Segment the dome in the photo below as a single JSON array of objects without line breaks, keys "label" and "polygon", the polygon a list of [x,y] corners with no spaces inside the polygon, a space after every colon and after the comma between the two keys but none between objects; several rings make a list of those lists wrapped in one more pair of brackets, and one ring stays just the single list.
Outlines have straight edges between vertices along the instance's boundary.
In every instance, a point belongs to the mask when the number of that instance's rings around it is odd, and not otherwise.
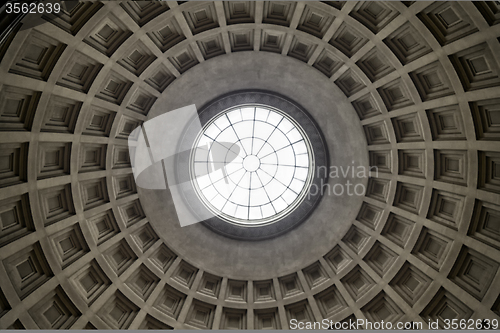
[{"label": "dome", "polygon": [[[289,329],[293,323],[358,321],[418,324],[413,328],[429,329],[429,321],[439,320],[439,328],[445,328],[446,320],[482,320],[482,326],[500,320],[500,60],[500,4],[490,1],[430,2],[408,1],[261,1],[61,1],[60,11],[4,17],[0,51],[0,329]],[[192,148],[186,158],[156,161],[160,172],[148,182],[166,189],[143,186],[133,168],[136,150],[129,147],[129,137],[172,111],[195,105],[202,130],[187,146]],[[180,226],[172,183],[166,174],[171,165],[194,188],[182,200],[198,199],[214,217],[192,225]],[[209,149],[216,142],[239,142],[237,150],[224,145],[223,178],[211,178],[215,153]]]}]

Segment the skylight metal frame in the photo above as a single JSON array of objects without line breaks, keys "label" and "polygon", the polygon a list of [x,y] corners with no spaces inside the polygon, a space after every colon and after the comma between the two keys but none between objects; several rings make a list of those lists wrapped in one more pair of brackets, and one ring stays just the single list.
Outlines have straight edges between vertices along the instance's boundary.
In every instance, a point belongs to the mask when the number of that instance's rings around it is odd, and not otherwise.
[{"label": "skylight metal frame", "polygon": [[[191,153],[189,165],[190,178],[197,196],[212,213],[227,222],[246,227],[269,225],[280,220],[292,212],[303,201],[309,190],[314,173],[314,153],[308,136],[301,126],[290,115],[279,109],[268,105],[257,103],[245,103],[227,108],[215,116],[205,124],[195,141]],[[226,161],[217,161],[197,160],[196,156],[200,149],[208,150],[205,156],[212,156],[206,144],[216,142],[218,137],[225,131],[234,131],[236,142],[241,147],[239,156],[233,161],[224,165],[233,170],[228,172],[224,178],[214,179],[204,187],[199,184],[196,169],[201,163],[206,169],[202,173],[210,175],[213,162],[226,163]],[[216,188],[215,183],[224,181],[229,178],[229,183],[233,183],[234,189],[229,197],[218,191],[212,198],[208,198],[206,188]],[[266,162],[269,156],[277,155],[279,151],[286,150],[289,146],[292,151],[294,164],[280,164],[278,155],[275,163]],[[243,166],[243,156],[254,155],[260,157],[261,166],[255,171],[248,171]],[[262,188],[267,196],[267,201],[260,204],[252,204],[252,193]],[[269,195],[271,182],[279,183],[285,188],[279,196]],[[241,192],[240,188],[248,192],[248,205],[243,205],[237,197],[232,197],[235,191]],[[293,174],[288,184],[278,171],[279,167],[284,168],[293,168]],[[237,128],[248,122],[252,125],[252,133],[249,138]],[[255,133],[256,127],[263,130],[263,126],[273,128],[272,132],[263,138],[261,133]],[[280,145],[276,138],[272,138],[277,129],[288,142]],[[225,202],[222,208],[218,208],[213,200],[217,198],[222,198]],[[243,170],[243,174],[236,183],[230,176]],[[297,169],[306,169],[306,176],[296,178]],[[272,175],[262,168],[264,165],[277,168]],[[306,164],[297,165],[297,156],[306,157]],[[300,145],[301,142],[306,151],[297,153],[294,145]],[[282,197],[287,191],[294,196],[293,200],[286,200]],[[270,147],[272,151],[260,156],[259,155],[266,145]],[[252,186],[252,180],[256,175],[261,187]],[[263,141],[258,151],[253,147],[256,140]],[[273,214],[264,213],[263,206],[268,210],[270,205],[273,210]],[[256,116],[258,112],[262,114],[268,112],[265,120]],[[246,209],[246,218],[238,213],[238,209]],[[233,214],[230,208],[225,209],[228,203],[235,206]],[[302,183],[300,188],[291,185],[294,181]],[[269,181],[261,181],[263,176],[271,177]],[[221,129],[222,118],[228,125]],[[251,140],[250,147],[241,141]],[[279,149],[274,149],[271,143],[278,144]],[[249,109],[253,109],[253,114],[248,118]],[[294,131],[295,138],[286,136]],[[280,128],[280,124],[286,124],[289,128]],[[247,174],[250,179],[247,181],[243,180]],[[280,199],[282,200],[281,207],[277,207]],[[258,207],[260,214],[255,211]],[[248,154],[249,147],[252,154]],[[271,121],[270,117],[276,118]]]}]

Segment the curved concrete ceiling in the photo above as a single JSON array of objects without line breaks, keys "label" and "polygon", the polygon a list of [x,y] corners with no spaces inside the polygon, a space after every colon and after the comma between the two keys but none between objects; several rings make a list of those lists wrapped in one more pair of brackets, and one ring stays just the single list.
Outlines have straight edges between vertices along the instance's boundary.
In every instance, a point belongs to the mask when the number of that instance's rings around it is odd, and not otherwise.
[{"label": "curved concrete ceiling", "polygon": [[[361,319],[422,323],[425,329],[429,319],[499,319],[500,205],[500,81],[499,64],[500,8],[495,2],[160,2],[129,2],[66,2],[61,15],[44,15],[35,27],[17,26],[0,49],[0,222],[0,328],[250,328],[288,328],[290,318],[308,321]],[[126,139],[133,129],[157,115],[193,103],[198,107],[229,91],[249,88],[271,90],[294,100],[310,112],[321,127],[330,151],[330,165],[378,166],[378,175],[357,181],[367,186],[366,196],[325,196],[309,219],[290,232],[269,241],[247,242],[227,239],[199,225],[178,228],[169,192],[138,189],[134,182]]]}]

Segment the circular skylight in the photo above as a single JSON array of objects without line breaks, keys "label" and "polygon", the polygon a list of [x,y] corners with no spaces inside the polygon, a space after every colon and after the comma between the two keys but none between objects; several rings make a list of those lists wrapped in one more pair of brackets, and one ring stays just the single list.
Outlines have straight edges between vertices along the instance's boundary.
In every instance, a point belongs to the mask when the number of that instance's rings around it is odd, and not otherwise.
[{"label": "circular skylight", "polygon": [[280,110],[262,105],[253,104],[249,105],[240,105],[219,113],[206,124],[196,140],[191,156],[190,173],[197,194],[211,212],[227,221],[250,226],[275,222],[290,213],[304,198],[310,186],[312,175],[313,156],[309,141],[304,131],[290,116]]}]

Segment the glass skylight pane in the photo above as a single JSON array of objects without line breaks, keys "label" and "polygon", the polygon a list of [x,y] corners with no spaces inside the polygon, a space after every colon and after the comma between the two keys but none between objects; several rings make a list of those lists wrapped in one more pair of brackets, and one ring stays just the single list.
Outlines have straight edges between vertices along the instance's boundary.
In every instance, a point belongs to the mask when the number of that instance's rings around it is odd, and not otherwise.
[{"label": "glass skylight pane", "polygon": [[261,188],[262,186],[261,182],[260,182],[259,178],[256,173],[252,173],[251,178],[250,188],[253,189]]},{"label": "glass skylight pane", "polygon": [[238,206],[235,213],[235,217],[241,219],[248,219],[248,207],[246,206]]},{"label": "glass skylight pane", "polygon": [[228,176],[229,180],[235,184],[238,184],[246,172],[247,171],[243,168],[242,168],[232,173],[228,173]]},{"label": "glass skylight pane", "polygon": [[226,199],[224,198],[219,194],[216,197],[211,200],[211,204],[216,208],[220,210],[221,210],[225,203],[226,203]]},{"label": "glass skylight pane", "polygon": [[220,140],[215,140],[210,148],[211,157],[212,161],[216,161],[223,162],[224,160],[225,155],[228,153],[229,149],[229,143]]},{"label": "glass skylight pane", "polygon": [[245,120],[249,120],[253,121],[254,119],[255,108],[253,107],[249,108],[247,107],[241,109],[242,119]]},{"label": "glass skylight pane", "polygon": [[289,186],[289,188],[295,192],[296,193],[300,193],[300,192],[304,185],[304,182],[295,178],[294,178]]},{"label": "glass skylight pane", "polygon": [[238,137],[242,140],[245,138],[251,138],[253,133],[253,121],[243,121],[233,125],[233,127]]},{"label": "glass skylight pane", "polygon": [[241,167],[244,159],[239,156],[234,157],[233,161],[232,159],[231,161],[232,156],[227,155],[225,159],[225,163],[224,165],[226,168],[230,166],[231,165],[235,165],[239,167]]},{"label": "glass skylight pane", "polygon": [[221,131],[216,127],[218,126],[211,125],[213,126],[209,126],[205,131],[205,136],[206,134],[209,138],[214,139],[219,135]]},{"label": "glass skylight pane", "polygon": [[251,154],[253,141],[251,138],[245,138],[240,141],[240,147],[244,156]]},{"label": "glass skylight pane", "polygon": [[297,194],[292,191],[289,189],[287,189],[280,198],[282,198],[287,204],[288,205],[292,204],[295,199],[297,198]]},{"label": "glass skylight pane", "polygon": [[262,150],[263,146],[267,143],[265,141],[259,138],[254,138],[252,146],[252,151],[249,153],[253,155],[258,155],[258,153]]},{"label": "glass skylight pane", "polygon": [[258,153],[257,156],[261,158],[267,156],[275,151],[271,145],[266,143]]},{"label": "glass skylight pane", "polygon": [[211,178],[207,176],[209,175],[204,175],[206,176],[201,176],[196,178],[196,180],[200,188],[203,189],[211,184],[212,184]]},{"label": "glass skylight pane", "polygon": [[225,164],[226,173],[229,175],[230,175],[234,172],[243,168],[242,162],[240,161],[232,161],[231,163]]},{"label": "glass skylight pane", "polygon": [[199,143],[198,143],[197,147],[204,147],[208,149],[207,146],[207,144],[209,148],[213,142],[213,139],[210,138],[205,135],[203,135],[200,139]]},{"label": "glass skylight pane", "polygon": [[292,167],[283,166],[279,166],[278,168],[278,172],[276,173],[275,178],[283,184],[287,186],[289,185],[293,178],[295,167],[291,166]]},{"label": "glass skylight pane", "polygon": [[261,164],[259,170],[256,171],[262,170],[269,175],[272,176],[276,173],[278,165],[273,163],[271,164],[267,164],[261,161]]},{"label": "glass skylight pane", "polygon": [[268,123],[274,126],[277,126],[279,123],[283,118],[284,117],[275,112],[270,112],[270,113],[267,120]]},{"label": "glass skylight pane", "polygon": [[270,203],[261,207],[262,213],[262,218],[266,218],[276,214],[276,212],[273,207],[271,203]]},{"label": "glass skylight pane", "polygon": [[248,189],[244,189],[240,187],[236,187],[232,194],[230,198],[231,201],[239,205],[248,206],[249,200],[249,191]]},{"label": "glass skylight pane", "polygon": [[289,132],[287,133],[287,137],[290,141],[290,143],[294,143],[302,139],[304,139],[303,138],[299,131],[295,128]]},{"label": "glass skylight pane", "polygon": [[219,117],[214,123],[216,124],[219,129],[223,130],[227,128],[227,127],[231,125],[227,117]]},{"label": "glass skylight pane", "polygon": [[244,176],[243,176],[238,184],[238,186],[243,188],[245,189],[249,189],[250,187],[250,172],[246,172]]},{"label": "glass skylight pane", "polygon": [[262,139],[265,143],[271,134],[275,129],[275,127],[267,123],[259,122],[255,122],[254,138],[255,137]]},{"label": "glass skylight pane", "polygon": [[222,212],[228,215],[233,216],[234,216],[236,209],[237,206],[233,203],[229,201],[227,201],[224,207],[223,206]]},{"label": "glass skylight pane", "polygon": [[203,147],[198,147],[195,152],[195,161],[201,162],[206,161],[208,160],[209,156],[208,157],[208,152],[209,152],[207,148],[202,146]]},{"label": "glass skylight pane", "polygon": [[261,211],[260,207],[250,207],[249,214],[249,218],[250,220],[255,219],[261,219],[262,217]]},{"label": "glass skylight pane", "polygon": [[307,167],[309,163],[309,159],[307,154],[304,154],[300,155],[296,155],[296,165],[299,166]]},{"label": "glass skylight pane", "polygon": [[[272,168],[274,167],[265,166],[261,165],[261,169],[257,171],[256,172],[260,180],[265,186],[272,180],[272,176],[270,176],[274,173],[273,170],[277,168],[276,167]],[[264,172],[263,169],[266,169],[264,168],[268,168],[267,172]]]},{"label": "glass skylight pane", "polygon": [[283,198],[279,197],[274,201],[273,202],[274,207],[278,213],[285,209],[289,205]]},{"label": "glass skylight pane", "polygon": [[290,144],[290,142],[288,138],[280,131],[274,131],[270,137],[268,141],[272,147],[276,150],[277,150],[284,147],[285,146]]},{"label": "glass skylight pane", "polygon": [[303,140],[298,142],[297,142],[292,145],[292,146],[296,155],[297,154],[307,153],[307,148]]},{"label": "glass skylight pane", "polygon": [[269,200],[265,190],[262,188],[258,188],[260,189],[255,189],[251,191],[250,204],[250,206],[260,206],[266,204]]},{"label": "glass skylight pane", "polygon": [[[209,174],[208,175],[212,182],[215,182],[223,178],[224,176],[224,174],[222,170],[221,169],[215,170],[212,169],[212,170],[207,171],[210,172]],[[213,168],[213,165],[212,166]],[[213,171],[211,172],[210,171]]]},{"label": "glass skylight pane", "polygon": [[260,159],[261,164],[274,165],[278,164],[278,158],[276,154],[270,154]]},{"label": "glass skylight pane", "polygon": [[229,120],[232,124],[234,124],[241,121],[242,120],[241,113],[239,109],[237,109],[232,111],[231,111],[227,113],[227,116]]},{"label": "glass skylight pane", "polygon": [[266,190],[271,200],[274,200],[280,196],[286,189],[286,187],[277,180],[273,179],[266,188]]},{"label": "glass skylight pane", "polygon": [[198,177],[206,175],[212,170],[206,168],[209,166],[207,164],[199,163],[195,163],[194,166],[194,174]]},{"label": "glass skylight pane", "polygon": [[256,110],[255,119],[261,121],[265,122],[266,121],[269,114],[269,110],[257,107]]},{"label": "glass skylight pane", "polygon": [[291,129],[295,128],[295,127],[289,120],[285,118],[279,123],[278,128],[280,130],[286,135]]},{"label": "glass skylight pane", "polygon": [[227,178],[223,178],[218,181],[213,183],[214,186],[218,193],[224,197],[224,198],[228,198],[230,195],[234,190],[236,186],[234,183],[229,181],[226,183]]},{"label": "glass skylight pane", "polygon": [[210,186],[203,189],[202,192],[206,199],[209,200],[213,199],[218,193],[215,189],[214,186]]},{"label": "glass skylight pane", "polygon": [[217,136],[216,141],[216,142],[227,143],[234,143],[238,141],[238,139],[234,131],[226,129]]},{"label": "glass skylight pane", "polygon": [[296,168],[295,171],[295,178],[305,181],[307,178],[309,170],[306,168]]},{"label": "glass skylight pane", "polygon": [[295,155],[293,150],[291,146],[288,146],[284,148],[279,150],[278,150],[276,154],[278,158],[278,164],[281,165],[288,165],[292,166],[295,165]]}]

